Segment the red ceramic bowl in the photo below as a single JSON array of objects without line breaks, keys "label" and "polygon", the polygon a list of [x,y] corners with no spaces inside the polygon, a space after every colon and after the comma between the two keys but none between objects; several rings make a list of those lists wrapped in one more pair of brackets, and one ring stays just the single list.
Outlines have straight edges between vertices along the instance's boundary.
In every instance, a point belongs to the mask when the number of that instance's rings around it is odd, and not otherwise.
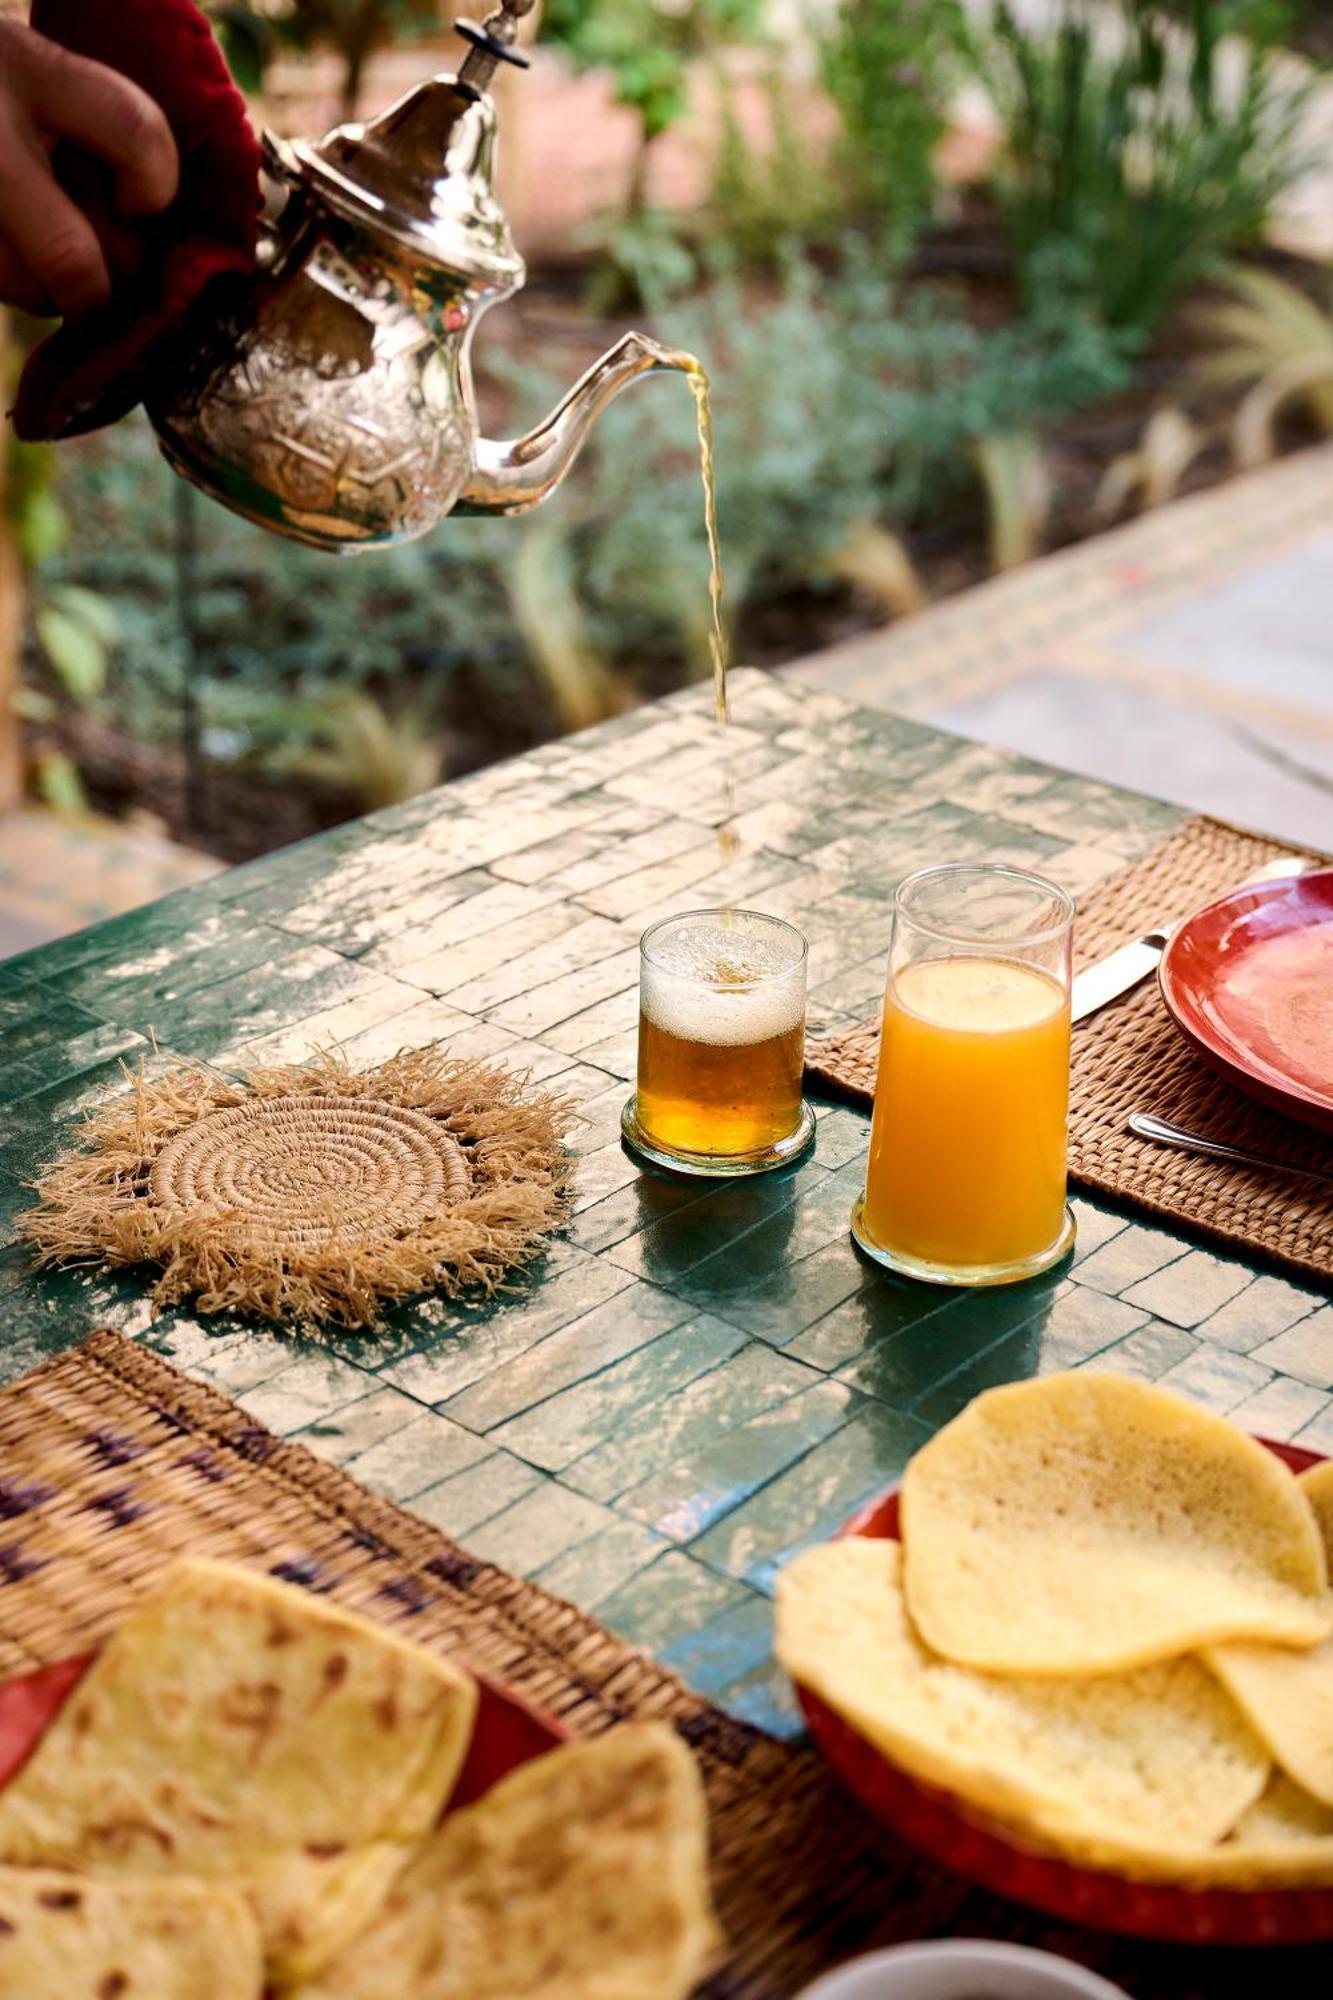
[{"label": "red ceramic bowl", "polygon": [[[571,1733],[557,1719],[531,1706],[501,1684],[477,1676],[479,1692],[477,1721],[469,1751],[446,1810],[450,1812],[479,1798],[510,1771],[570,1739]],[[96,1656],[88,1653],[0,1682],[0,1787],[9,1782],[32,1754],[45,1731]]]},{"label": "red ceramic bowl", "polygon": [[[874,1816],[938,1863],[999,1895],[1086,1927],[1167,1942],[1236,1946],[1307,1944],[1333,1940],[1333,1889],[1195,1890],[1136,1882],[1105,1872],[1084,1868],[1026,1849],[996,1825],[978,1820],[953,1795],[919,1783],[903,1772],[809,1690],[799,1685],[796,1690],[812,1739],[846,1786]],[[897,1489],[868,1504],[844,1528],[842,1533],[899,1540]],[[1296,1473],[1320,1461],[1319,1454],[1264,1441]]]},{"label": "red ceramic bowl", "polygon": [[1164,953],[1158,973],[1163,998],[1178,1027],[1208,1061],[1244,1089],[1286,1113],[1333,1132],[1333,868],[1240,888],[1196,913],[1177,929]]}]

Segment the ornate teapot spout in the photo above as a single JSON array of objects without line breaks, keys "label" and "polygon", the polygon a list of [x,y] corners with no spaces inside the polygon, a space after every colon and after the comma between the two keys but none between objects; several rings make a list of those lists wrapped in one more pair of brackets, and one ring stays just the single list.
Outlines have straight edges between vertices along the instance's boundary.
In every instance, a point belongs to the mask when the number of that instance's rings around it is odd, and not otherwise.
[{"label": "ornate teapot spout", "polygon": [[700,367],[692,356],[664,347],[642,333],[630,332],[590,367],[544,422],[519,439],[502,441],[477,438],[472,476],[461,492],[452,510],[461,514],[518,514],[541,502],[561,482],[578,457],[600,412],[630,383],[644,374],[662,369],[697,376]]}]

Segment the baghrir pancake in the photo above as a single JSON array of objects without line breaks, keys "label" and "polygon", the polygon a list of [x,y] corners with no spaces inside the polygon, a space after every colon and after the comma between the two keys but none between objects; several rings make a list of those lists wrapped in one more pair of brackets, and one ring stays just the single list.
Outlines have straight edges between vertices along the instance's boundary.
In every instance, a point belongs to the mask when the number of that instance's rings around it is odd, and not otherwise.
[{"label": "baghrir pancake", "polygon": [[1310,1503],[1280,1461],[1227,1421],[1151,1384],[1103,1373],[1080,1371],[987,1391],[916,1454],[902,1479],[901,1512],[907,1602],[914,1622],[929,1647],[948,1659],[992,1673],[1062,1675],[1107,1674],[1235,1639],[1310,1648],[1333,1632],[1325,1555]]},{"label": "baghrir pancake", "polygon": [[914,1777],[957,1794],[974,1807],[1051,1834],[1103,1829],[1179,1843],[1204,1844],[1225,1835],[1261,1794],[1270,1768],[1267,1753],[1231,1702],[1196,1659],[1183,1658],[1089,1681],[990,1677],[933,1656],[912,1628],[901,1590],[901,1551],[894,1541],[851,1537],[808,1550],[782,1571],[777,1592],[777,1653],[782,1665]]},{"label": "baghrir pancake", "polygon": [[[1257,1441],[1162,1389],[1092,1373],[1041,1380],[985,1394],[917,1455],[903,1476],[900,1544],[853,1536],[796,1557],[778,1579],[777,1653],[786,1667],[904,1772],[951,1793],[958,1811],[1019,1847],[1135,1880],[1239,1891],[1333,1887],[1333,1823],[1328,1570],[1333,1561],[1333,1464],[1296,1477]],[[1267,1638],[1213,1645],[1202,1636],[1230,1620],[1255,1623]]]},{"label": "baghrir pancake", "polygon": [[[1311,1797],[1333,1812],[1333,1637],[1307,1652],[1261,1645],[1235,1645],[1207,1649],[1205,1658],[1281,1767]],[[1303,1473],[1299,1482],[1315,1513],[1331,1570],[1333,1566],[1333,1460]]]}]

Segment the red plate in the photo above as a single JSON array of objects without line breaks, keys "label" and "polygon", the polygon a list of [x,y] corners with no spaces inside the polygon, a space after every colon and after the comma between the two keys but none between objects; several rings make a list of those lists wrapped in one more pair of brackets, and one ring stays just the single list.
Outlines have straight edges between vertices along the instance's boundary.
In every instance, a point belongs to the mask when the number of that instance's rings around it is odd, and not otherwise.
[{"label": "red plate", "polygon": [[[571,1732],[553,1717],[527,1704],[508,1688],[478,1676],[479,1701],[476,1725],[467,1757],[446,1810],[451,1811],[476,1800],[508,1772],[570,1739]],[[0,1682],[0,1787],[9,1782],[27,1761],[68,1696],[96,1656],[88,1653]]]},{"label": "red plate", "polygon": [[1244,1089],[1296,1117],[1333,1132],[1333,868],[1238,889],[1193,915],[1174,934],[1163,955],[1159,975],[1164,1000],[1176,1023],[1206,1059]]},{"label": "red plate", "polygon": [[[1306,1944],[1333,1940],[1333,1889],[1191,1890],[1160,1884],[1144,1884],[1028,1851],[991,1823],[977,1822],[951,1794],[920,1784],[905,1774],[808,1689],[798,1684],[796,1690],[811,1736],[848,1789],[899,1836],[944,1866],[997,1894],[1086,1927],[1168,1942],[1238,1946]],[[843,1528],[842,1533],[899,1540],[897,1489],[870,1503]],[[1298,1473],[1321,1461],[1322,1455],[1266,1441],[1267,1447]]]}]

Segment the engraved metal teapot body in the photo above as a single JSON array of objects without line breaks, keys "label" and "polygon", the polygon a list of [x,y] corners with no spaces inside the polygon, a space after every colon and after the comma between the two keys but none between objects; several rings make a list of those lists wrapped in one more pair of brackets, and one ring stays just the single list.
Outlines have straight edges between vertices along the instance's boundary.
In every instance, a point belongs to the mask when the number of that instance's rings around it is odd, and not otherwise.
[{"label": "engraved metal teapot body", "polygon": [[[370,124],[337,127],[318,143],[263,141],[273,196],[254,275],[219,282],[201,298],[180,346],[180,362],[146,403],[164,452],[177,471],[235,511],[284,535],[343,554],[416,538],[452,511],[518,513],[544,498],[567,473],[600,409],[628,382],[653,369],[688,369],[689,359],[632,332],[595,363],[542,424],[523,438],[500,443],[480,437],[469,357],[473,335],[485,309],[519,289],[526,274],[493,187],[495,115],[492,99],[467,78],[495,66],[473,51],[458,77],[441,76],[419,86]],[[482,30],[464,30],[496,48]]]}]

